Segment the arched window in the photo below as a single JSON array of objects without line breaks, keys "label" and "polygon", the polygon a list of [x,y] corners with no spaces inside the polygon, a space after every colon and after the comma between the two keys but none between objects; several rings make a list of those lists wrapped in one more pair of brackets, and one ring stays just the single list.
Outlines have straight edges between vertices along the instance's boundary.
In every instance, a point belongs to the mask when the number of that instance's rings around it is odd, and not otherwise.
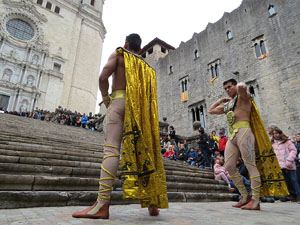
[{"label": "arched window", "polygon": [[232,32],[231,31],[227,31],[227,39],[229,40],[233,38]]},{"label": "arched window", "polygon": [[195,110],[193,108],[191,109],[193,120],[193,122],[195,122],[195,118],[196,120],[195,115]]},{"label": "arched window", "polygon": [[182,88],[182,92],[186,91],[185,90],[184,83],[183,79],[181,82]]},{"label": "arched window", "polygon": [[184,91],[187,91],[187,79],[185,79],[184,84]]},{"label": "arched window", "polygon": [[95,4],[95,0],[91,0],[91,5],[94,6]]},{"label": "arched window", "polygon": [[173,67],[171,65],[169,68],[169,74],[173,73]]},{"label": "arched window", "polygon": [[218,76],[219,76],[219,71],[218,64],[215,64],[215,75]]},{"label": "arched window", "polygon": [[260,47],[262,55],[266,54],[266,50],[265,47],[264,42],[262,39],[260,42]]},{"label": "arched window", "polygon": [[26,85],[31,86],[35,85],[34,84],[35,79],[34,76],[30,75],[28,77],[27,75],[26,84]]},{"label": "arched window", "polygon": [[255,91],[253,86],[251,84],[249,87],[249,91],[251,95],[251,96],[255,96]]},{"label": "arched window", "polygon": [[37,0],[37,4],[42,5],[43,4],[43,0]]},{"label": "arched window", "polygon": [[213,79],[215,76],[215,71],[213,66],[211,64],[211,73]]},{"label": "arched window", "polygon": [[195,59],[199,58],[200,54],[199,56],[199,52],[200,51],[196,50],[194,52],[194,57]]},{"label": "arched window", "polygon": [[269,15],[271,16],[277,13],[276,12],[274,5],[273,7],[273,5],[269,5],[268,12],[269,10]]},{"label": "arched window", "polygon": [[2,79],[6,81],[10,81],[11,79],[12,74],[12,70],[8,68],[6,68],[3,73]]},{"label": "arched window", "polygon": [[205,120],[203,106],[201,105],[199,110],[200,114],[200,119],[201,125],[204,129],[205,127]]},{"label": "arched window", "polygon": [[260,48],[257,43],[253,46],[255,47],[256,56],[259,57],[261,55]]},{"label": "arched window", "polygon": [[198,107],[196,107],[196,120],[199,121],[200,121],[200,112]]}]

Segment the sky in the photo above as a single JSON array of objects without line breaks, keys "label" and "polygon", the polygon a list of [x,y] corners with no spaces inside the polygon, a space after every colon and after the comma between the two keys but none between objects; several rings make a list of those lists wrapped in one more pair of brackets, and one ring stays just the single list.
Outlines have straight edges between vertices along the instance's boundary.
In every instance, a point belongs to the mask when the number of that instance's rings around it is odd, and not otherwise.
[{"label": "sky", "polygon": [[[243,0],[186,0],[182,1],[176,0],[105,0],[103,11],[103,21],[107,32],[104,40],[100,72],[112,53],[117,47],[123,47],[126,36],[131,33],[138,33],[142,39],[142,48],[156,37],[177,48],[182,41],[185,42],[192,38],[194,33],[199,33],[205,29],[208,23],[213,23],[219,20],[223,16],[224,12],[230,12],[239,7]],[[102,100],[100,92],[98,92],[98,103]],[[99,112],[99,107],[97,107],[95,112]]]}]

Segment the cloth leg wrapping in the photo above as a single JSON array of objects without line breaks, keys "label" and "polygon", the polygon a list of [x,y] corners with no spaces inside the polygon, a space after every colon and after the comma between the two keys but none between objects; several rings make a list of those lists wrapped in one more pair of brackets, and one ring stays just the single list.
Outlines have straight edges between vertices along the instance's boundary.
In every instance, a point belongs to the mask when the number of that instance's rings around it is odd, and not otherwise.
[{"label": "cloth leg wrapping", "polygon": [[104,155],[101,167],[101,173],[100,177],[99,184],[98,200],[109,200],[112,190],[112,186],[117,173],[119,163],[120,149],[121,147],[122,133],[124,121],[125,105],[125,99],[114,99],[108,109],[106,115],[104,123],[104,133],[105,137],[104,146]]},{"label": "cloth leg wrapping", "polygon": [[240,154],[240,152],[238,148],[233,142],[234,138],[233,140],[228,140],[225,150],[225,167],[229,174],[231,179],[242,195],[248,195],[248,193],[243,183],[243,180],[241,175],[240,175],[238,170],[236,166],[238,158],[239,158]]},{"label": "cloth leg wrapping", "polygon": [[252,195],[255,200],[259,200],[260,195],[260,191],[261,181],[260,175],[256,165],[255,146],[255,139],[253,134],[250,128],[240,128],[236,136],[237,145],[240,150],[242,158],[249,173],[250,174],[251,188]]}]

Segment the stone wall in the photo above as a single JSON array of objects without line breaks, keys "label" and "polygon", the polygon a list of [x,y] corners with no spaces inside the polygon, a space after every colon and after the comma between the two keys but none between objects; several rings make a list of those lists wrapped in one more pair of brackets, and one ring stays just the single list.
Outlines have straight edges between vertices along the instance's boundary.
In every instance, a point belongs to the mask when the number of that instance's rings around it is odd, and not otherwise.
[{"label": "stone wall", "polygon": [[[223,81],[232,78],[246,83],[254,89],[254,97],[260,110],[265,125],[274,123],[281,127],[286,134],[294,136],[296,132],[300,132],[300,78],[299,71],[300,47],[299,36],[300,26],[299,22],[300,16],[300,1],[294,0],[287,1],[273,0],[244,0],[240,7],[229,13],[225,13],[221,19],[213,24],[208,24],[206,29],[198,34],[194,33],[193,37],[189,40],[181,43],[177,49],[169,52],[167,56],[159,60],[155,67],[157,71],[158,93],[158,105],[160,120],[167,116],[167,122],[175,127],[176,134],[188,136],[194,135],[192,110],[202,107],[203,111],[200,120],[204,120],[206,131],[217,130],[226,126],[223,115],[217,116],[208,115],[207,111],[209,106],[225,95],[222,85]],[[188,80],[187,88],[190,100],[181,103],[181,85],[180,80],[183,78]],[[262,40],[267,52],[260,52],[261,55],[257,58],[255,44],[258,44],[259,50],[264,51],[260,45]],[[216,66],[218,74],[212,86],[210,82],[212,75],[212,68],[216,73]],[[230,30],[233,38],[228,38],[227,34]],[[198,58],[194,54],[197,49],[200,53]],[[173,72],[169,72],[172,65]]]}]

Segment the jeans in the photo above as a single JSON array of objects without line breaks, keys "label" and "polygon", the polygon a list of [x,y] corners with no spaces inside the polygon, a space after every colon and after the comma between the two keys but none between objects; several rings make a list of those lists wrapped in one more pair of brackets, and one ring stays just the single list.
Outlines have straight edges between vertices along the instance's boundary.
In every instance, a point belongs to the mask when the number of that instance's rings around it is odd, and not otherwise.
[{"label": "jeans", "polygon": [[203,165],[201,165],[198,167],[204,169],[206,167]]},{"label": "jeans", "polygon": [[299,186],[300,184],[300,165],[297,165],[296,169],[297,179]]},{"label": "jeans", "polygon": [[297,180],[296,171],[294,170],[282,169],[282,170],[286,184],[287,184],[289,192],[294,188],[295,191],[298,198],[300,198],[300,188]]},{"label": "jeans", "polygon": [[195,161],[191,160],[187,160],[187,164],[188,163],[192,165],[195,165]]},{"label": "jeans", "polygon": [[204,157],[205,161],[205,165],[206,167],[210,167],[210,156],[207,149],[202,149],[202,153]]}]

